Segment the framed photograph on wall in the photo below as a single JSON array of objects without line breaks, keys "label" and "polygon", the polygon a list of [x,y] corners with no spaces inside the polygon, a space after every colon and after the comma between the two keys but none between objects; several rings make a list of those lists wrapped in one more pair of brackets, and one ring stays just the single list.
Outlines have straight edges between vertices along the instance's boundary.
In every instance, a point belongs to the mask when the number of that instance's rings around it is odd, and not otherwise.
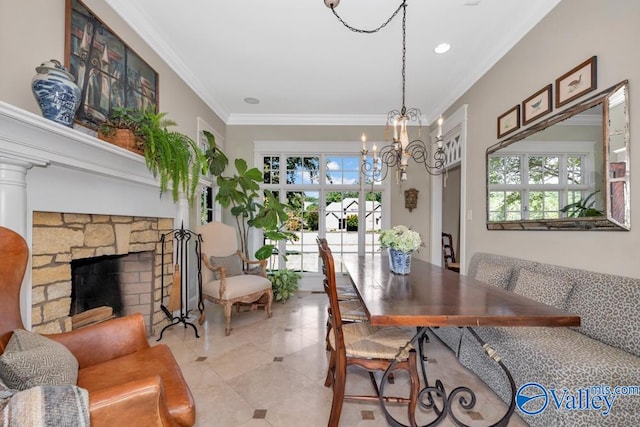
[{"label": "framed photograph on wall", "polygon": [[525,125],[546,114],[552,111],[552,85],[550,84],[538,91],[522,102],[522,123]]},{"label": "framed photograph on wall", "polygon": [[105,121],[115,107],[128,107],[137,110],[146,110],[152,107],[157,113],[158,97],[158,74],[91,11],[80,0],[66,0],[65,60],[67,66],[81,90],[81,104],[76,114],[76,120],[84,124],[95,125]]},{"label": "framed photograph on wall", "polygon": [[497,137],[500,138],[516,130],[520,127],[520,105],[517,105],[498,117],[497,122]]},{"label": "framed photograph on wall", "polygon": [[597,88],[597,72],[596,68],[597,62],[597,57],[593,56],[558,78],[555,83],[555,100],[556,108],[560,107],[585,94]]}]

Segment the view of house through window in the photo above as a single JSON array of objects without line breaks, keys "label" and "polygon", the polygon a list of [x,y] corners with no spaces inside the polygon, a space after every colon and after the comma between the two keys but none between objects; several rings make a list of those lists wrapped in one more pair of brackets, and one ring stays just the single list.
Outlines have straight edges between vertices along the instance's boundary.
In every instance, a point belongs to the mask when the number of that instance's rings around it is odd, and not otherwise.
[{"label": "view of house through window", "polygon": [[264,188],[272,191],[277,194],[281,201],[289,205],[287,228],[296,234],[297,242],[280,242],[278,252],[270,258],[269,269],[287,268],[303,272],[319,272],[319,265],[316,239],[319,235],[327,239],[337,260],[344,254],[361,254],[379,251],[378,235],[382,225],[382,209],[385,192],[381,185],[375,185],[373,189],[370,183],[362,183],[359,170],[360,158],[356,155],[279,155],[262,155],[262,165],[264,173]]}]

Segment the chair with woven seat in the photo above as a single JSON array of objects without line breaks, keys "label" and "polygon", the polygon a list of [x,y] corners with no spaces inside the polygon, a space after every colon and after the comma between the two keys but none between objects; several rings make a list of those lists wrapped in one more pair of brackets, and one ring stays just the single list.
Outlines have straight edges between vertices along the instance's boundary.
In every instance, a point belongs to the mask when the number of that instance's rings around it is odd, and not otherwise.
[{"label": "chair with woven seat", "polygon": [[[415,349],[400,354],[400,349],[406,346],[411,337],[408,333],[397,327],[378,328],[370,325],[368,321],[363,322],[343,323],[336,288],[334,259],[329,246],[318,243],[319,251],[323,262],[324,280],[324,288],[329,298],[331,313],[330,319],[332,332],[329,337],[330,349],[329,367],[325,383],[326,387],[333,386],[333,399],[328,426],[338,426],[344,400],[359,400],[370,401],[379,399],[379,389],[373,373],[386,371],[397,358],[398,362],[393,371],[402,370],[407,371],[410,382],[409,396],[384,396],[384,402],[407,403],[408,417],[411,425],[416,426],[415,413],[420,384]],[[358,366],[368,371],[376,394],[371,396],[345,394],[347,366]]]},{"label": "chair with woven seat", "polygon": [[[273,299],[272,284],[266,276],[266,260],[256,261],[247,259],[238,248],[236,229],[221,222],[213,222],[197,227],[196,231],[202,236],[201,257],[204,267],[202,271],[201,294],[202,298],[214,303],[223,305],[225,318],[225,335],[231,335],[231,315],[233,306],[249,305],[253,308],[261,307],[265,309],[268,318],[272,317],[271,308]],[[243,266],[258,266],[246,271]],[[200,318],[200,324],[204,323],[204,311]]]}]

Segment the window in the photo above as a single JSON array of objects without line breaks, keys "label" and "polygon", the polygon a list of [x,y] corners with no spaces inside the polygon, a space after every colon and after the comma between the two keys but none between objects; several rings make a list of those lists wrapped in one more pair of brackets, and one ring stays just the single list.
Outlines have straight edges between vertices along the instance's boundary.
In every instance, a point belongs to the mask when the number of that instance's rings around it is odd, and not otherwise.
[{"label": "window", "polygon": [[560,218],[566,216],[559,209],[580,199],[593,190],[593,173],[591,153],[509,153],[489,156],[489,221],[527,220]]},{"label": "window", "polygon": [[[336,267],[341,269],[340,256],[347,254],[373,253],[379,251],[378,234],[383,225],[386,189],[385,185],[376,185],[373,192],[371,185],[364,182],[360,174],[360,156],[357,141],[351,146],[346,143],[322,143],[324,148],[318,149],[318,143],[266,143],[256,143],[256,164],[262,165],[264,179],[263,188],[277,193],[281,201],[289,205],[287,227],[297,235],[296,242],[280,242],[277,253],[269,261],[269,268],[289,268],[297,271],[315,273],[319,272],[319,264],[316,237],[326,237],[337,260]],[[309,154],[322,151],[328,154]]]}]

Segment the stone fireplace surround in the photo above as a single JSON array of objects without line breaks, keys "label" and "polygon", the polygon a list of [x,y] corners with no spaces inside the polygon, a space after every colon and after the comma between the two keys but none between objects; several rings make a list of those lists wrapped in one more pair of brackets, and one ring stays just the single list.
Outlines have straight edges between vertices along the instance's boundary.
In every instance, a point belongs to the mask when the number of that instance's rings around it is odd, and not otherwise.
[{"label": "stone fireplace surround", "polygon": [[[160,197],[158,180],[147,170],[143,157],[73,129],[66,127],[14,106],[0,101],[0,225],[12,229],[24,237],[33,254],[34,230],[34,213],[47,212],[101,216],[117,216],[145,218],[168,218],[161,226],[166,228],[173,219],[173,228],[179,228],[179,223],[189,227],[189,206],[185,197],[175,204],[169,193]],[[34,281],[37,277],[33,271],[34,265],[28,265],[21,291],[21,310],[24,326],[30,330],[33,324],[32,314]],[[195,291],[190,290],[189,294],[192,299]],[[210,184],[204,179],[202,185]]]},{"label": "stone fireplace surround", "polygon": [[[161,275],[164,274],[164,284],[171,284],[172,260],[171,240],[165,243],[165,260],[162,259],[160,236],[171,231],[173,227],[173,219],[103,215],[73,214],[45,212],[35,212],[33,220],[32,281],[32,329],[39,333],[52,333],[67,332],[71,330],[70,310],[72,290],[72,274],[71,261],[108,255],[122,255],[138,253],[150,253],[153,263],[129,262],[124,263],[126,276],[135,276],[136,285],[125,287],[125,299],[133,300],[125,303],[125,314],[139,312],[143,314],[147,328],[151,334],[166,320],[161,308]],[[147,269],[144,264],[152,264]]]}]

